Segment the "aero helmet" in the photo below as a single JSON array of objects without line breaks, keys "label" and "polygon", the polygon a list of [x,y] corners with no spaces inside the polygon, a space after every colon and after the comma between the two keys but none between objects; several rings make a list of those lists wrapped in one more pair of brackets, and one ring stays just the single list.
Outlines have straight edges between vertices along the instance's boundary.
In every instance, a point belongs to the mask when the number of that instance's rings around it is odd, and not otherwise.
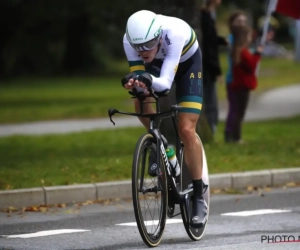
[{"label": "aero helmet", "polygon": [[150,50],[157,46],[159,42],[162,35],[162,16],[158,15],[153,12],[145,10],[142,10],[135,13],[130,16],[127,22],[126,31],[126,35],[127,39],[133,48],[134,48],[138,51]]}]

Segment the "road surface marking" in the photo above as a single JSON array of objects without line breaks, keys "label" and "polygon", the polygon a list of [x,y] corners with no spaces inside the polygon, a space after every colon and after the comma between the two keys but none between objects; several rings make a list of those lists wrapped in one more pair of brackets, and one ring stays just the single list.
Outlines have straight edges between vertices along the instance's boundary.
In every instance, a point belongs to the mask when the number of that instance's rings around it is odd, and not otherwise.
[{"label": "road surface marking", "polygon": [[278,213],[291,212],[291,210],[287,210],[271,209],[262,209],[260,210],[242,211],[238,212],[226,213],[220,214],[223,216],[250,216],[266,214]]},{"label": "road surface marking", "polygon": [[[166,225],[167,224],[182,223],[182,219],[167,219],[166,221]],[[151,221],[145,221],[145,225],[148,226],[157,225],[159,221],[157,220],[153,220]],[[137,226],[137,223],[135,222],[131,222],[127,223],[123,223],[117,224],[115,225],[124,226]]]},{"label": "road surface marking", "polygon": [[24,234],[14,235],[3,235],[0,237],[7,238],[27,238],[38,237],[54,235],[62,234],[73,233],[84,232],[89,231],[91,230],[73,229],[62,229],[58,230],[53,230],[41,231],[33,233]]}]

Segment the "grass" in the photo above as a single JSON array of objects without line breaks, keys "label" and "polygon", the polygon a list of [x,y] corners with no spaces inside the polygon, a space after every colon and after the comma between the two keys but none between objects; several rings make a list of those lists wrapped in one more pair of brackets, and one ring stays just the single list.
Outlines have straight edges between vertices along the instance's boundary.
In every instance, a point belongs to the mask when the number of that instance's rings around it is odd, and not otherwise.
[{"label": "grass", "polygon": [[119,78],[50,78],[48,79],[21,79],[5,84],[0,85],[0,123],[15,123],[35,121],[65,119],[86,118],[90,118],[107,116],[107,110],[111,107],[123,107],[131,111],[132,107],[130,97],[121,86]]},{"label": "grass", "polygon": [[[111,107],[119,108],[121,107],[128,110],[132,110],[130,97],[120,84],[120,77],[111,78],[95,77],[84,77],[80,78],[58,78],[36,79],[17,79],[0,84],[0,124],[17,123],[46,120],[73,119],[103,117],[107,117],[107,109]],[[263,59],[260,67],[259,84],[258,88],[254,93],[258,93],[268,89],[300,82],[299,65],[288,59]],[[224,84],[218,86],[218,96],[220,101],[226,99]],[[121,62],[116,66],[120,72],[127,72],[127,62]],[[226,57],[223,53],[221,63],[225,74],[227,66]]]},{"label": "grass", "polygon": [[11,188],[18,188],[39,186],[65,185],[77,183],[102,182],[104,181],[128,179],[130,176],[130,164],[136,140],[144,131],[142,128],[129,128],[127,129],[119,129],[108,131],[95,131],[63,135],[36,136],[13,136],[5,138],[0,138],[0,189]]},{"label": "grass", "polygon": [[[66,185],[78,183],[90,183],[130,179],[131,173],[131,162],[135,144],[139,136],[144,132],[144,128],[128,128],[106,131],[94,131],[62,135],[40,136],[14,136],[0,138],[0,189],[6,189],[27,188],[41,186]],[[294,118],[264,122],[244,123],[244,139],[249,143],[245,145],[223,144],[223,134],[224,122],[219,125],[215,143],[205,146],[210,173],[236,172],[275,168],[300,167],[300,141],[299,130],[300,116]]]}]

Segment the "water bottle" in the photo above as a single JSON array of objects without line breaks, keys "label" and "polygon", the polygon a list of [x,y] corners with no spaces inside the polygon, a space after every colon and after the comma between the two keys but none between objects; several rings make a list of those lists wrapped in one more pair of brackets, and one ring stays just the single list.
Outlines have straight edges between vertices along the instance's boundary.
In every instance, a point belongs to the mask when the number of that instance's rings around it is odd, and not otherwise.
[{"label": "water bottle", "polygon": [[166,150],[167,156],[175,173],[175,176],[178,176],[180,173],[180,168],[175,152],[172,148],[167,148]]}]

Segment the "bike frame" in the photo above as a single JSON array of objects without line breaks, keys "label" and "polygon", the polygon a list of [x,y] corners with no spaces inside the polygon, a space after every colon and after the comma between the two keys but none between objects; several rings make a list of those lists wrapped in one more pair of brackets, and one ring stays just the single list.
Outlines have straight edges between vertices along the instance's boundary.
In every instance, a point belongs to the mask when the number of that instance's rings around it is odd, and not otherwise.
[{"label": "bike frame", "polygon": [[[121,114],[140,117],[146,117],[150,119],[150,128],[148,133],[152,134],[157,143],[156,144],[156,149],[157,159],[160,159],[160,151],[163,157],[164,163],[166,167],[167,179],[168,182],[171,186],[172,194],[176,204],[180,204],[183,202],[187,209],[188,207],[189,197],[193,192],[193,188],[191,185],[186,189],[182,191],[178,191],[176,184],[175,178],[171,175],[171,167],[168,159],[166,153],[159,129],[160,124],[162,120],[168,118],[172,118],[173,123],[176,133],[176,151],[177,159],[180,159],[181,142],[179,138],[178,130],[176,122],[178,119],[178,110],[182,108],[177,105],[172,105],[170,110],[161,112],[159,98],[167,95],[167,92],[158,93],[149,88],[148,90],[150,94],[146,96],[145,95],[132,92],[129,92],[133,97],[138,99],[140,103],[140,113],[126,112],[120,111],[116,109],[109,109],[108,113],[111,122],[115,125],[115,123],[112,119],[113,114]],[[143,114],[143,105],[146,103],[156,103],[156,113],[152,114]],[[152,97],[156,100],[153,102],[145,102],[147,97]],[[158,169],[162,168],[161,167],[161,161],[157,161]],[[180,214],[180,213],[173,216],[174,217]]]}]

